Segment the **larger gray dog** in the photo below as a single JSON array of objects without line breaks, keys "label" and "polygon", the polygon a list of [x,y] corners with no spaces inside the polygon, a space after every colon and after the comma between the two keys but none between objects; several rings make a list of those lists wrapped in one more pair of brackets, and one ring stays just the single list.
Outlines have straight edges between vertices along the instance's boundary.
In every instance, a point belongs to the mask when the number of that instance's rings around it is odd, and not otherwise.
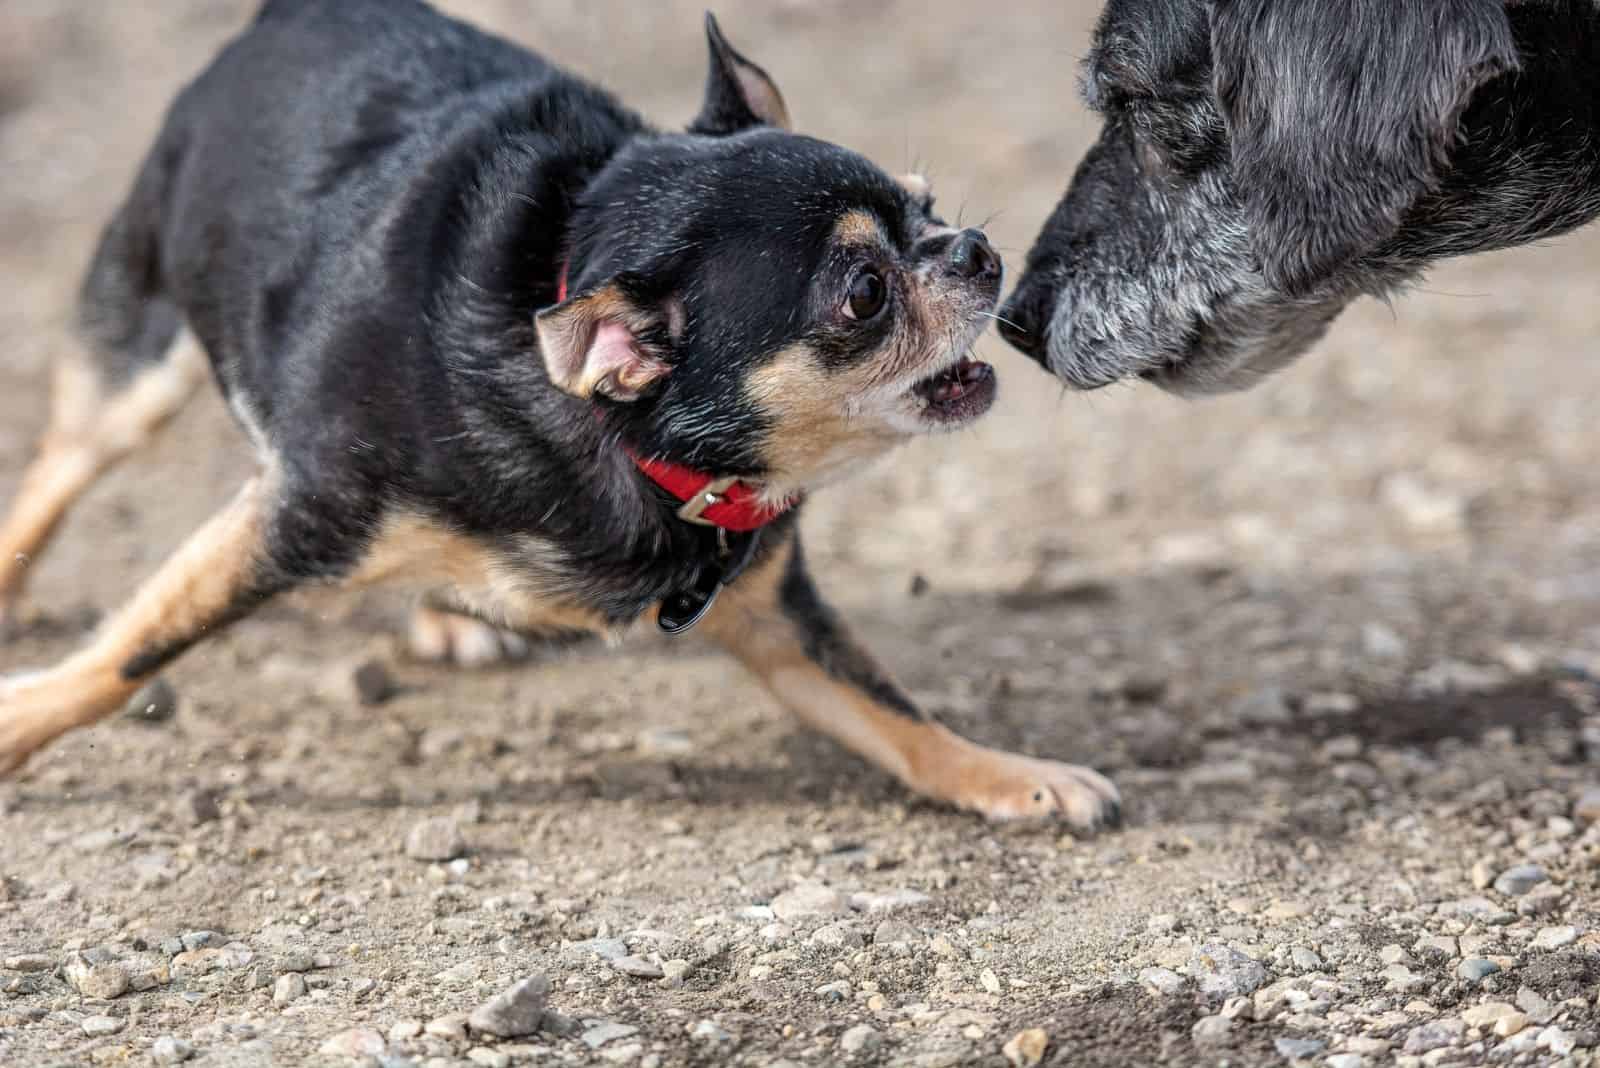
[{"label": "larger gray dog", "polygon": [[1600,11],[1595,0],[1108,0],[1084,67],[1083,96],[1104,118],[1104,129],[1031,251],[1024,277],[1002,314],[1001,335],[1074,387],[1090,390],[1135,375],[1182,394],[1244,389],[1305,351],[1355,296],[1390,292],[1439,258],[1522,243],[1567,231],[1600,214]]}]

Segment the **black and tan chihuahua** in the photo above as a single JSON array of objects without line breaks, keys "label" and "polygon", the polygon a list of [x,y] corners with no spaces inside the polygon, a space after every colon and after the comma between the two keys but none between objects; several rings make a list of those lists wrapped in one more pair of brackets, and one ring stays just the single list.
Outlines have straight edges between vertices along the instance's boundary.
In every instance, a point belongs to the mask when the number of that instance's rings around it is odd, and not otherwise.
[{"label": "black and tan chihuahua", "polygon": [[778,88],[707,23],[712,58],[703,109],[685,133],[659,133],[608,94],[530,53],[408,0],[269,0],[252,25],[176,101],[126,203],[107,228],[83,289],[83,354],[59,367],[52,422],[0,534],[0,615],[14,611],[27,569],[67,508],[98,475],[150,438],[211,372],[260,454],[261,470],[75,655],[45,672],[0,681],[0,773],[63,733],[101,720],[187,648],[291,587],[398,579],[425,585],[436,646],[467,616],[512,633],[615,632],[648,615],[675,632],[698,621],[797,714],[924,794],[998,818],[1056,815],[1087,829],[1116,817],[1117,792],[1093,770],[980,748],[932,722],[856,643],[819,596],[803,563],[795,517],[802,496],[915,435],[963,426],[992,405],[994,372],[968,354],[999,298],[1002,263],[981,232],[939,221],[924,181],[892,178],[854,152],[791,132]]}]

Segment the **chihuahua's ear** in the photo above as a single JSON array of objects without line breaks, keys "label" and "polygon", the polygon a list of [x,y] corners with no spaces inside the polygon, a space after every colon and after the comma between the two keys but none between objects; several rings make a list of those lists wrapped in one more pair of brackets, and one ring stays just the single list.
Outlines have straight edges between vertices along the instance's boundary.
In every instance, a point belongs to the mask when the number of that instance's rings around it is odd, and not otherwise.
[{"label": "chihuahua's ear", "polygon": [[791,128],[789,114],[781,93],[764,70],[741,55],[725,39],[714,16],[708,11],[705,22],[710,52],[710,63],[702,109],[687,129],[691,133],[721,136],[736,133],[755,126],[766,125],[786,130]]},{"label": "chihuahua's ear", "polygon": [[663,334],[662,318],[637,303],[616,280],[539,312],[534,320],[541,352],[550,381],[563,391],[584,399],[598,394],[619,401],[635,401],[671,370],[670,364],[644,338]]}]

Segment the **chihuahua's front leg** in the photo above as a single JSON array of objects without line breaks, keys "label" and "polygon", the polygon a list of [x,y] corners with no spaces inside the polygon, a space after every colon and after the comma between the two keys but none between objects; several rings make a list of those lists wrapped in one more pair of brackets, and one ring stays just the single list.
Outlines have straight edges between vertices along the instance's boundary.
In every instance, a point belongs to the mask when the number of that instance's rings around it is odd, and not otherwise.
[{"label": "chihuahua's front leg", "polygon": [[797,533],[724,592],[705,622],[713,636],[765,682],[778,699],[802,719],[895,776],[913,790],[997,820],[1060,816],[1079,829],[1091,830],[1118,821],[1119,793],[1106,778],[1087,768],[1011,754],[977,745],[930,720],[856,642],[818,593],[805,568]]}]

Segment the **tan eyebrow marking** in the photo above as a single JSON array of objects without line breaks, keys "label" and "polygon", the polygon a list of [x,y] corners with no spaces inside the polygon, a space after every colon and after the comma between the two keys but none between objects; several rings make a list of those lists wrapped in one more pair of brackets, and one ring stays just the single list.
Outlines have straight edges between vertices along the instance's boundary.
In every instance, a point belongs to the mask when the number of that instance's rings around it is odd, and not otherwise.
[{"label": "tan eyebrow marking", "polygon": [[876,216],[864,210],[855,209],[848,211],[841,216],[834,227],[834,238],[841,243],[856,245],[875,244],[883,239],[882,227]]}]

